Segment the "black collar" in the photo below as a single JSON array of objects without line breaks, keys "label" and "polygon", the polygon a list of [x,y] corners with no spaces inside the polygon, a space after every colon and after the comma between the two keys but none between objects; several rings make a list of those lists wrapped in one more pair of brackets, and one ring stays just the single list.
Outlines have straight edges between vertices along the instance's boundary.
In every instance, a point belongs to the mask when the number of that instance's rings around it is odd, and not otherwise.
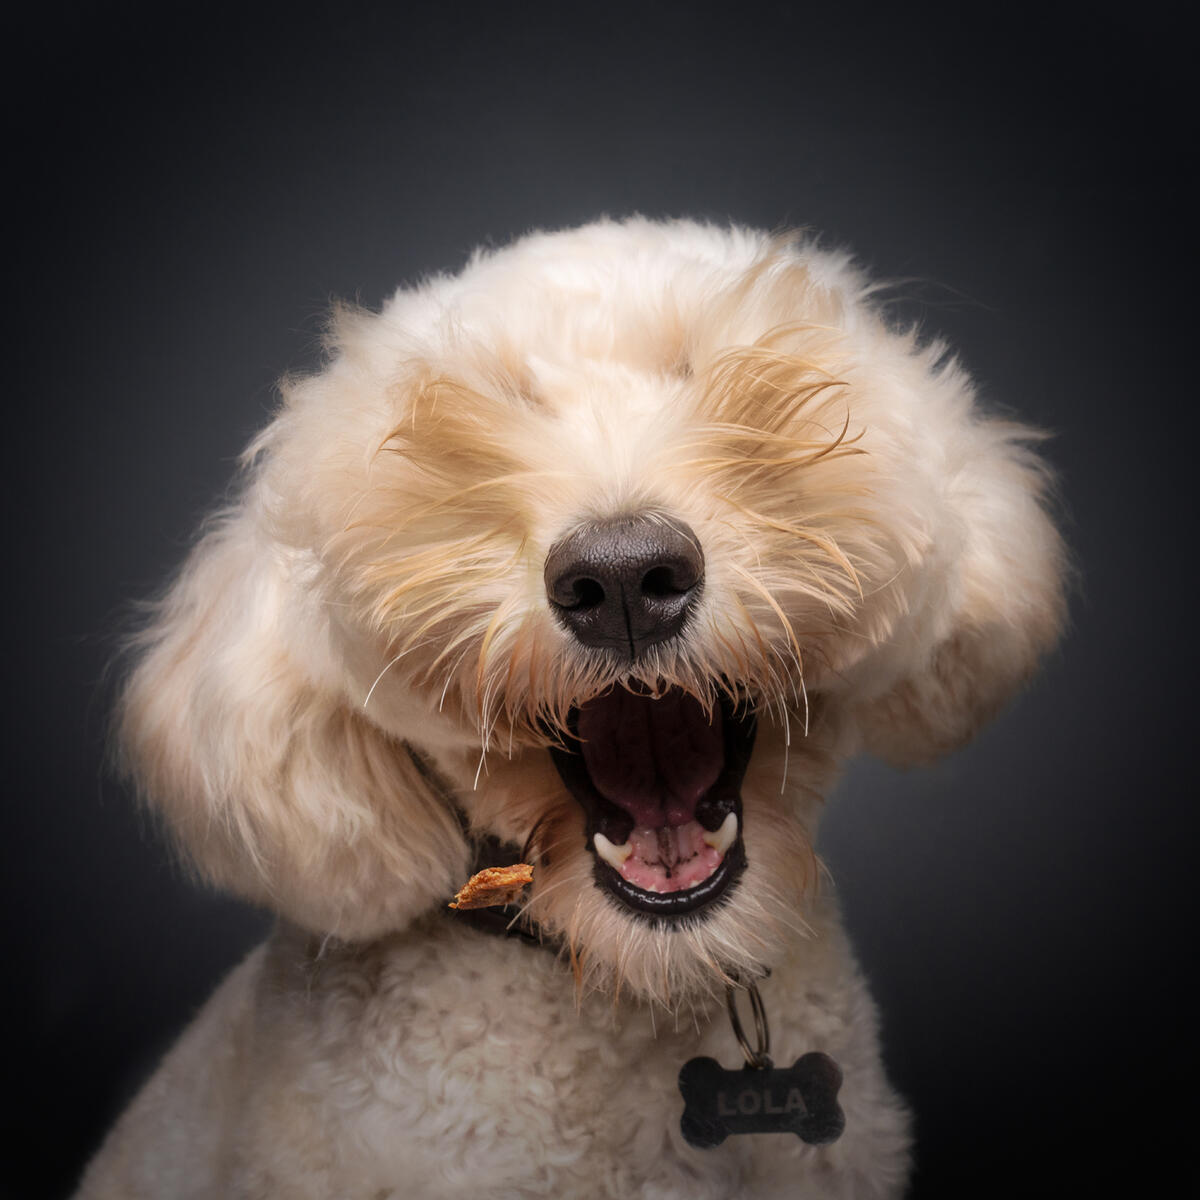
[{"label": "black collar", "polygon": [[[457,803],[452,788],[433,762],[412,744],[405,741],[403,745],[418,773],[440,801],[455,812],[464,837],[475,851],[469,877],[488,867],[508,866],[524,861],[529,850],[490,835],[482,835],[472,831],[467,816]],[[523,915],[519,906],[511,905],[472,909],[450,909],[448,897],[444,910],[451,919],[485,932],[511,937],[558,952],[561,947],[561,940],[544,935],[534,923]]]}]

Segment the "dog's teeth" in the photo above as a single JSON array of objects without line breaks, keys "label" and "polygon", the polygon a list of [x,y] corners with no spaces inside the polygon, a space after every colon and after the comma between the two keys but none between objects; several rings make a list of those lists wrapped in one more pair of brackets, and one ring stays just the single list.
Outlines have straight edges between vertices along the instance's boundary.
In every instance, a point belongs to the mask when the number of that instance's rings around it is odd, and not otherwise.
[{"label": "dog's teeth", "polygon": [[733,843],[738,833],[738,817],[732,812],[727,815],[722,824],[716,831],[703,833],[703,841],[723,855]]},{"label": "dog's teeth", "polygon": [[602,833],[596,832],[593,839],[596,852],[602,859],[616,870],[619,871],[632,852],[632,846],[629,842],[619,845],[613,843]]}]

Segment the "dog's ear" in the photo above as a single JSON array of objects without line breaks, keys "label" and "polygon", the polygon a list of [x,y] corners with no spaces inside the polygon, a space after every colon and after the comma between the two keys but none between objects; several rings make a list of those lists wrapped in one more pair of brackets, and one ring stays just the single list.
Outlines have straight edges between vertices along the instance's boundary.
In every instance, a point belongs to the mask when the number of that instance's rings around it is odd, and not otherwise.
[{"label": "dog's ear", "polygon": [[975,418],[967,428],[955,429],[957,465],[940,496],[928,551],[912,578],[909,605],[892,633],[890,680],[854,707],[859,735],[865,748],[897,765],[914,765],[935,759],[968,741],[1030,676],[1042,655],[1056,643],[1065,621],[1066,553],[1048,510],[1049,474],[1032,447],[1040,435],[1011,424]]},{"label": "dog's ear", "polygon": [[430,771],[405,743],[374,726],[347,694],[330,647],[331,630],[304,564],[268,536],[248,501],[212,525],[132,647],[133,662],[117,712],[121,762],[202,875],[214,884],[281,913],[307,928],[357,940],[396,929],[453,892],[467,875],[467,851],[457,817],[432,783]]}]

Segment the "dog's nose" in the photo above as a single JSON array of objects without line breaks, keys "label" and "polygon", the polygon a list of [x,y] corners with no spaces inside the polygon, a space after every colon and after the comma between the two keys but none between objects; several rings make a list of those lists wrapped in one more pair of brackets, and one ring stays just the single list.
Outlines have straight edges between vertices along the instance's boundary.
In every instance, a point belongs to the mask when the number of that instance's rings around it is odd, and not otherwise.
[{"label": "dog's nose", "polygon": [[551,608],[576,639],[587,646],[621,650],[635,658],[649,648],[680,633],[698,601],[703,582],[704,560],[697,535],[685,524],[656,514],[639,514],[589,522],[553,545],[545,562],[544,581]]}]

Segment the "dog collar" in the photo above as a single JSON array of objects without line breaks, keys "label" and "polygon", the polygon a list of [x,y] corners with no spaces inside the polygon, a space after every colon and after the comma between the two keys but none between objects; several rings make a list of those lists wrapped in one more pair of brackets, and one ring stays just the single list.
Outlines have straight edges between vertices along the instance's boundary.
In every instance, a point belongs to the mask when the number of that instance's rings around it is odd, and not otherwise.
[{"label": "dog collar", "polygon": [[[417,772],[429,788],[443,804],[455,814],[464,837],[474,850],[473,861],[470,871],[471,876],[489,867],[505,866],[522,860],[523,849],[491,835],[480,835],[472,831],[466,814],[458,804],[451,788],[434,763],[412,744],[406,741],[402,745]],[[525,943],[544,947],[557,953],[561,946],[559,939],[548,937],[514,904],[486,908],[450,909],[448,896],[442,908],[449,918],[483,932],[519,939]]]}]

